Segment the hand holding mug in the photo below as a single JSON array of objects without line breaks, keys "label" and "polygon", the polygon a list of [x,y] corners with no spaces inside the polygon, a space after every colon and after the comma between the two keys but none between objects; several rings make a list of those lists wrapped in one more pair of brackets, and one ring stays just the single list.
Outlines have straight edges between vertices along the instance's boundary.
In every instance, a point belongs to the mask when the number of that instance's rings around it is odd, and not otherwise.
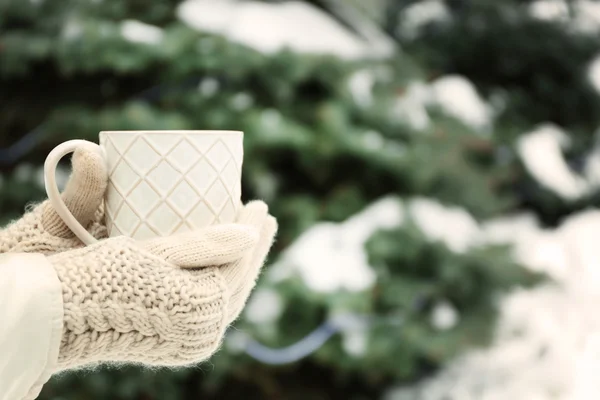
[{"label": "hand holding mug", "polygon": [[[104,159],[95,151],[91,151],[85,147],[75,150],[72,160],[72,173],[62,194],[62,200],[77,222],[95,239],[102,239],[108,235],[104,223],[104,213],[103,200],[107,187],[108,175]],[[76,236],[59,215],[49,200],[47,200],[30,209],[21,219],[15,221],[0,232],[0,253],[39,253],[47,255],[61,252],[82,246],[80,239]]]},{"label": "hand holding mug", "polygon": [[45,166],[46,189],[51,203],[66,225],[87,245],[97,242],[77,220],[60,196],[55,180],[55,170],[59,160],[67,154],[79,148],[94,152],[105,160],[108,176],[108,184],[105,201],[106,221],[109,237],[124,236],[140,239],[163,237],[195,230],[209,225],[233,222],[241,204],[241,171],[243,159],[243,133],[235,131],[109,131],[100,133],[100,145],[80,140],[65,142],[54,149],[47,158]]}]

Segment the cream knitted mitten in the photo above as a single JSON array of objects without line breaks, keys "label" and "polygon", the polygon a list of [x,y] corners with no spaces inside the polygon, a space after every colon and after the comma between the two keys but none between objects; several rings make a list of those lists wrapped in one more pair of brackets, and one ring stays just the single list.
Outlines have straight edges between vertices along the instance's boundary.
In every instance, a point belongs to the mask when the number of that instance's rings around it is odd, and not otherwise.
[{"label": "cream knitted mitten", "polygon": [[268,215],[268,209],[263,202],[252,202],[241,210],[237,223],[213,226],[193,233],[141,242],[124,237],[107,239],[94,245],[51,256],[49,260],[56,270],[63,287],[64,322],[58,369],[63,370],[102,362],[141,363],[146,365],[171,366],[193,364],[206,359],[218,349],[226,328],[237,316],[247,300],[273,241],[277,228],[274,218]]},{"label": "cream knitted mitten", "polygon": [[[52,254],[82,246],[80,242],[58,215],[47,199],[19,219],[0,231],[0,253],[16,252]],[[103,223],[103,199],[107,184],[108,176],[104,160],[97,153],[78,149],[74,154],[72,160],[73,172],[62,195],[66,205],[81,224],[88,227],[91,234],[98,238],[106,238],[106,229]]]}]

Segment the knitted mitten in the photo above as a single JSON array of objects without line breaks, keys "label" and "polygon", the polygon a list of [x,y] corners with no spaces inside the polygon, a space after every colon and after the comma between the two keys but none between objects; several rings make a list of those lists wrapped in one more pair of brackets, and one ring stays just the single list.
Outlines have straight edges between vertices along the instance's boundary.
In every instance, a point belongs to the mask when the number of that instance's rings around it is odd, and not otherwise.
[{"label": "knitted mitten", "polygon": [[252,202],[241,210],[237,223],[212,226],[197,232],[143,242],[121,237],[108,239],[88,247],[73,250],[49,257],[49,261],[55,268],[63,289],[64,322],[58,369],[63,370],[100,362],[139,363],[148,365],[171,366],[192,364],[206,359],[218,349],[226,328],[240,312],[251,291],[273,241],[276,230],[276,223],[263,202]]},{"label": "knitted mitten", "polygon": [[[52,254],[82,246],[81,242],[71,231],[56,212],[48,199],[28,212],[20,219],[0,231],[0,253],[13,252]],[[75,217],[83,226],[87,226],[91,234],[98,238],[106,237],[106,229],[103,223],[103,199],[107,184],[107,172],[104,160],[97,154],[91,151],[78,149],[74,153],[72,160],[73,172],[62,195],[66,205]]]}]

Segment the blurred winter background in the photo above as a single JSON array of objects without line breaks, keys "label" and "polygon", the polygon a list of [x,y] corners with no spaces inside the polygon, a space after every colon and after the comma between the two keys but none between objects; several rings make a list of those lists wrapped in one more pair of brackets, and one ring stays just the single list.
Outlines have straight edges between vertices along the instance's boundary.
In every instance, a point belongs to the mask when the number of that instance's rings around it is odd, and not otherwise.
[{"label": "blurred winter background", "polygon": [[[99,130],[152,129],[237,129],[245,131],[244,199],[263,198],[280,221],[280,237],[244,315],[228,333],[220,352],[207,363],[185,370],[101,369],[58,376],[44,389],[41,399],[85,400],[256,399],[505,400],[592,399],[600,392],[600,243],[600,136],[600,3],[589,0],[368,0],[260,1],[192,0],[0,0],[0,215],[4,223],[18,216],[27,202],[44,198],[42,167],[46,154],[60,142],[78,137],[96,141]],[[58,173],[63,183],[69,172],[67,162]]]}]

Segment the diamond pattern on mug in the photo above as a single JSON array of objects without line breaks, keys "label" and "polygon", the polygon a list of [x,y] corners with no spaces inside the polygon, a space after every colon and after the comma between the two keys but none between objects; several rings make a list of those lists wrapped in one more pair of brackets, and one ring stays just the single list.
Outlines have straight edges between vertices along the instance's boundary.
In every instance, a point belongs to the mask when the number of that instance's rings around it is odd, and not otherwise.
[{"label": "diamond pattern on mug", "polygon": [[123,204],[118,213],[118,228],[122,234],[127,236],[132,237],[135,232],[136,228],[140,225],[141,219],[135,211],[127,204]]},{"label": "diamond pattern on mug", "polygon": [[164,196],[171,192],[177,182],[173,180],[173,177],[176,176],[177,172],[167,161],[161,160],[159,164],[146,176],[146,180],[151,184],[160,195]]},{"label": "diamond pattern on mug", "polygon": [[240,180],[243,157],[241,141],[234,136],[149,133],[141,133],[136,135],[126,134],[103,135],[103,145],[109,157],[109,186],[107,192],[106,208],[107,216],[114,221],[109,230],[111,236],[124,235],[138,239],[143,239],[188,231],[212,224],[233,222],[240,204],[241,187]]},{"label": "diamond pattern on mug", "polygon": [[144,174],[148,173],[156,164],[161,158],[159,154],[140,136],[127,150],[124,156],[128,164],[135,168],[139,173]]},{"label": "diamond pattern on mug", "polygon": [[145,135],[145,139],[148,144],[161,155],[165,155],[169,153],[180,141],[180,135],[167,135],[160,133],[150,133]]},{"label": "diamond pattern on mug", "polygon": [[189,183],[184,180],[177,185],[172,191],[168,197],[168,203],[177,211],[179,215],[183,216],[187,215],[192,208],[196,205],[197,201],[198,195],[190,185]]},{"label": "diamond pattern on mug", "polygon": [[174,166],[181,172],[186,172],[197,162],[199,157],[199,152],[186,140],[184,140],[179,142],[171,152],[167,156],[170,163]]},{"label": "diamond pattern on mug", "polygon": [[186,175],[188,180],[195,183],[195,187],[198,189],[200,193],[205,193],[210,187],[218,177],[218,172],[214,168],[206,159],[201,159]]},{"label": "diamond pattern on mug", "polygon": [[[221,171],[229,161],[229,160],[233,158],[230,151],[224,144],[220,139],[206,152],[206,157],[217,170]],[[228,158],[223,156],[229,154]]]},{"label": "diamond pattern on mug", "polygon": [[149,225],[157,232],[159,232],[163,235],[167,236],[173,233],[184,222],[173,209],[166,203],[163,203],[144,221]]},{"label": "diamond pattern on mug", "polygon": [[143,240],[150,239],[156,237],[156,232],[149,227],[146,223],[142,223],[136,230],[132,237],[138,240]]},{"label": "diamond pattern on mug", "polygon": [[223,183],[218,179],[208,190],[205,195],[205,198],[208,204],[212,205],[214,210],[221,210],[225,205],[225,203],[229,201],[228,197],[228,193]]},{"label": "diamond pattern on mug", "polygon": [[204,203],[199,203],[190,214],[190,218],[196,221],[203,226],[211,225],[218,220],[212,210]]},{"label": "diamond pattern on mug", "polygon": [[112,142],[108,142],[104,147],[105,152],[108,165],[107,166],[109,172],[112,172],[115,167],[120,159],[120,154],[117,150]]},{"label": "diamond pattern on mug", "polygon": [[114,187],[122,194],[130,193],[129,192],[137,183],[140,179],[139,175],[131,168],[127,162],[121,160],[116,166],[110,174],[110,181]]},{"label": "diamond pattern on mug", "polygon": [[136,187],[132,189],[127,198],[131,201],[131,203],[136,205],[136,210],[138,215],[142,218],[146,217],[155,207],[159,203],[161,199],[160,195],[147,183],[145,181],[141,181]]}]

